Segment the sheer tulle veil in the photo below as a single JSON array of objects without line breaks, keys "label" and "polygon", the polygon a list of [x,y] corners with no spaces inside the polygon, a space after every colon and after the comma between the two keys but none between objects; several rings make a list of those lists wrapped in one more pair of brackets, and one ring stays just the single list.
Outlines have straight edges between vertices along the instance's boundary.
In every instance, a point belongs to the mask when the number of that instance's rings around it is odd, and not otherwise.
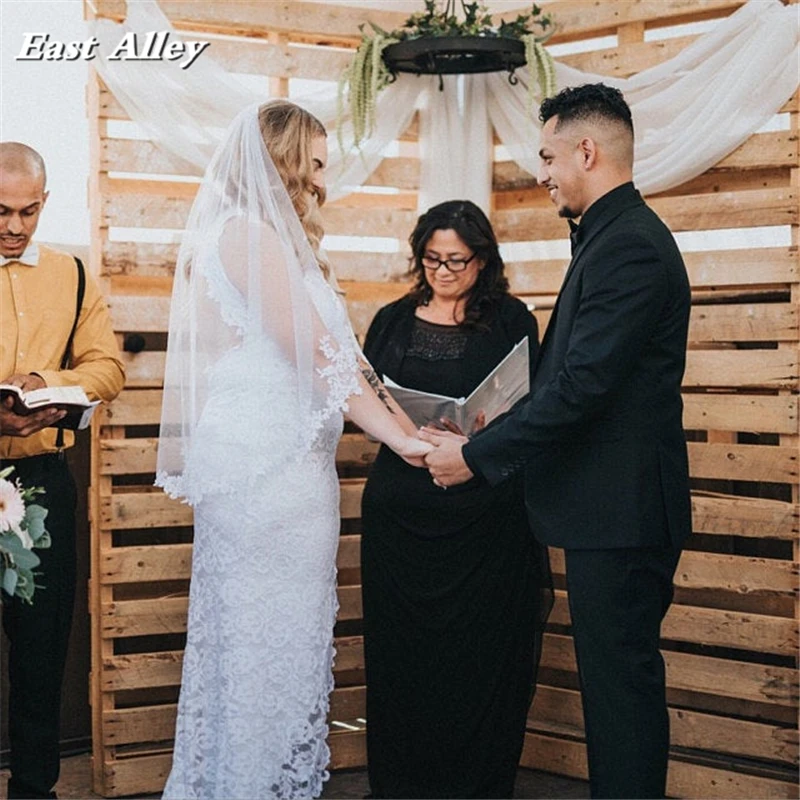
[{"label": "sheer tulle veil", "polygon": [[345,408],[347,396],[357,392],[357,346],[342,302],[326,281],[284,185],[264,143],[259,124],[259,103],[243,110],[231,124],[209,164],[190,213],[176,265],[171,306],[156,483],[173,496],[181,496],[193,504],[209,492],[238,492],[253,478],[279,466],[280,461],[313,448],[327,418]]}]

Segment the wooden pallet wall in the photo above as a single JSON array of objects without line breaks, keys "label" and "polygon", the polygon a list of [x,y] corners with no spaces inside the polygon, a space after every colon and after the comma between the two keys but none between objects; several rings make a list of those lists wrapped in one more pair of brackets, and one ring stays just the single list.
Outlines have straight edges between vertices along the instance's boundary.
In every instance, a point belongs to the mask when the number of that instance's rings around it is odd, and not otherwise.
[{"label": "wooden pallet wall", "polygon": [[[674,738],[669,794],[687,797],[796,797],[797,792],[798,356],[798,190],[798,96],[784,107],[789,129],[757,134],[706,174],[649,200],[675,232],[789,225],[789,245],[685,252],[694,298],[685,389],[685,425],[689,429],[695,536],[678,569],[676,601],[663,627]],[[196,189],[196,177],[149,141],[132,135],[123,109],[95,75],[87,90],[92,133],[92,265],[105,284],[119,340],[132,332],[144,336],[145,350],[126,355],[129,381],[122,395],[100,415],[93,433],[92,689],[95,791],[110,797],[159,791],[168,773],[184,637],[191,555],[191,510],[153,488],[171,278],[180,232]],[[160,2],[177,29],[216,36],[207,53],[235,72],[264,76],[265,94],[287,94],[293,78],[328,80],[346,64],[365,12],[304,3]],[[363,334],[377,307],[404,293],[405,242],[415,220],[419,170],[415,124],[366,183],[396,189],[394,194],[355,193],[323,210],[328,234],[395,239],[398,253],[371,251],[368,237],[359,252],[329,250],[358,332]],[[364,476],[376,448],[350,430],[339,447],[342,501],[336,682],[331,711],[333,768],[365,764],[363,652],[360,630],[359,515]],[[617,46],[562,57],[586,71],[624,77],[669,58],[692,41],[693,35],[645,42],[648,29],[728,15],[743,0],[571,0],[551,3],[561,27],[554,43],[617,35]],[[530,718],[522,765],[583,777],[587,771],[561,554],[553,551],[558,596],[547,638],[540,685]],[[501,242],[552,241],[564,238],[564,226],[532,179],[509,161],[494,163],[494,222]],[[565,259],[509,262],[513,290],[533,304],[543,331],[566,268]],[[126,10],[123,0],[94,0],[97,15],[121,20]],[[368,16],[385,28],[397,27],[406,15],[371,11]],[[152,230],[167,230],[163,243],[145,241]]]}]

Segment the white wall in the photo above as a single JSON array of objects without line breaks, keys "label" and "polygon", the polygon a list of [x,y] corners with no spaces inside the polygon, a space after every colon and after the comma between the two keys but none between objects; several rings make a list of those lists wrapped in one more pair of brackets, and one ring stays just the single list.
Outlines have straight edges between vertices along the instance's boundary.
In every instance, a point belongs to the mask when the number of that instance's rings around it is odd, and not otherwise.
[{"label": "white wall", "polygon": [[26,33],[49,33],[52,40],[69,41],[86,39],[81,0],[0,0],[0,140],[21,141],[37,149],[46,160],[50,197],[39,226],[37,238],[43,241],[71,244],[87,244],[89,239],[89,218],[87,200],[87,187],[89,167],[88,143],[89,138],[85,104],[85,90],[88,66],[86,61],[60,62],[16,61]]}]

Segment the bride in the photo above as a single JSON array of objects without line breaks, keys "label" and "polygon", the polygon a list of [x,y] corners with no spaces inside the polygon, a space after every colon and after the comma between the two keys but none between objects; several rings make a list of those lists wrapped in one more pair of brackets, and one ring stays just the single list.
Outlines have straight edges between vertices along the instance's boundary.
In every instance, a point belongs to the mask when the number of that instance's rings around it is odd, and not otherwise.
[{"label": "bride", "polygon": [[430,446],[416,438],[414,426],[383,390],[359,350],[319,245],[323,234],[318,209],[325,197],[324,178],[327,150],[324,126],[308,112],[286,101],[275,101],[243,111],[234,121],[208,167],[189,218],[176,269],[171,311],[156,484],[194,506],[195,533],[187,635],[172,768],[164,798],[302,798],[319,796],[329,758],[326,718],[332,688],[333,630],[337,609],[335,567],[339,525],[339,491],[334,455],[342,430],[343,414],[418,467]]}]

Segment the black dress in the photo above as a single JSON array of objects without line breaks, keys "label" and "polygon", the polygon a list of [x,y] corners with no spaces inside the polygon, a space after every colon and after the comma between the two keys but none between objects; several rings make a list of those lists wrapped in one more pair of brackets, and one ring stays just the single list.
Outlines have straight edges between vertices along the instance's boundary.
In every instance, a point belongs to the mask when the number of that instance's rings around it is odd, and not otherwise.
[{"label": "black dress", "polygon": [[[363,494],[362,570],[367,691],[368,768],[372,795],[384,798],[511,797],[524,736],[526,716],[533,692],[543,625],[552,599],[546,549],[537,544],[528,526],[520,480],[512,480],[494,488],[476,480],[444,491],[434,485],[427,470],[410,467],[389,449],[381,447]],[[519,340],[529,335],[533,360],[537,349],[536,323],[523,304],[509,297],[487,315],[488,331],[433,325],[414,318],[414,306],[406,298],[380,311],[368,334],[364,351],[377,371],[408,387],[454,396],[467,395]]]}]

